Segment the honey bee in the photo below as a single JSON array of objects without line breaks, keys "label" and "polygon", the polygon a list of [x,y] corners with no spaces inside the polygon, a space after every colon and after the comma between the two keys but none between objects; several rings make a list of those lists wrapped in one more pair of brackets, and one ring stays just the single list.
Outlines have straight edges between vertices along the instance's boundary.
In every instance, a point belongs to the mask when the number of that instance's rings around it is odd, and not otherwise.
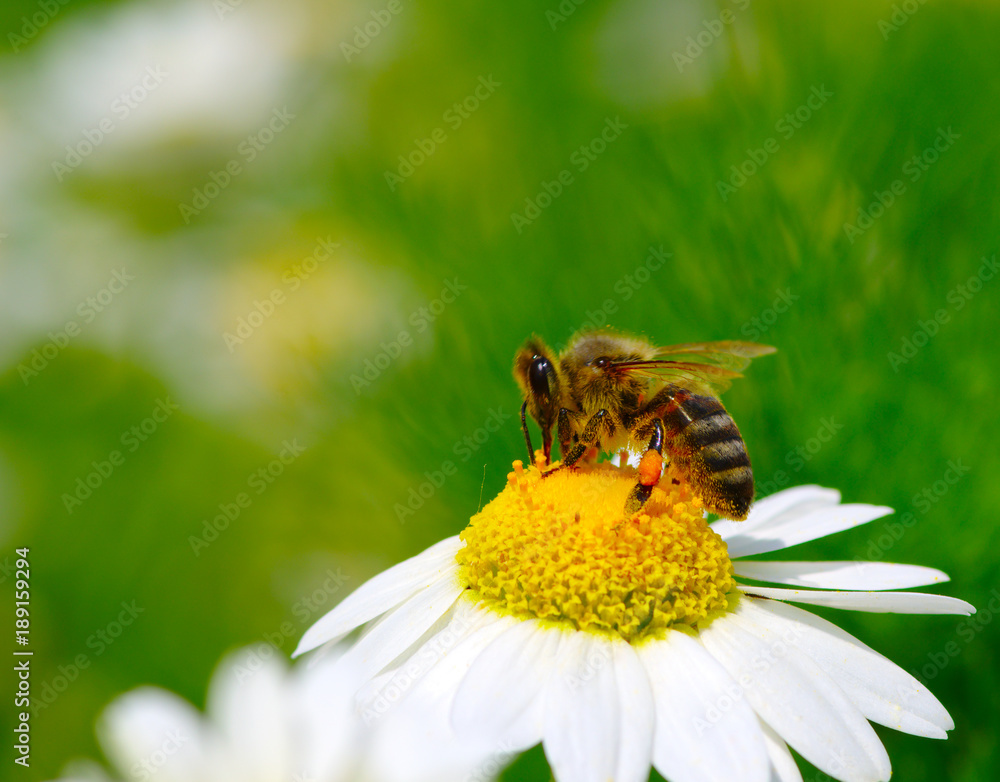
[{"label": "honey bee", "polygon": [[664,451],[672,464],[695,487],[709,511],[733,520],[746,519],[755,494],[752,470],[744,441],[736,425],[717,397],[753,358],[775,352],[774,347],[739,341],[706,342],[657,347],[644,339],[601,329],[578,332],[558,358],[538,336],[532,336],[516,353],[513,374],[523,394],[521,421],[530,458],[535,458],[525,414],[530,414],[542,430],[544,460],[550,464],[554,428],[557,432],[563,463],[554,470],[573,466],[586,456],[593,461],[601,451],[613,453],[625,448],[642,453],[637,482],[626,502],[625,513],[629,516],[641,510],[661,476]]}]

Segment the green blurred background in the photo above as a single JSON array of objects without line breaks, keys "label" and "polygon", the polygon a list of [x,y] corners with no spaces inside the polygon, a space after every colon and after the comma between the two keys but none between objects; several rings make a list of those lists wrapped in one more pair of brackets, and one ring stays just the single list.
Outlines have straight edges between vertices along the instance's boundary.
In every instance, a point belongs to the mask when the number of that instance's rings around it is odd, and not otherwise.
[{"label": "green blurred background", "polygon": [[[898,516],[792,550],[785,558],[867,558],[938,566],[953,577],[941,592],[1000,607],[996,565],[998,292],[990,261],[998,249],[999,10],[995,3],[658,2],[643,0],[495,4],[320,2],[43,3],[15,0],[0,8],[0,274],[0,580],[11,585],[15,547],[31,547],[35,694],[56,685],[34,722],[31,780],[49,779],[73,756],[99,757],[93,718],[115,694],[152,681],[201,704],[210,672],[225,650],[269,637],[289,654],[305,628],[364,579],[459,529],[503,484],[512,459],[524,457],[510,360],[520,341],[536,331],[557,348],[581,325],[605,322],[663,343],[743,337],[779,346],[725,396],[746,438],[762,490],[813,482],[842,489],[846,500],[894,505]],[[945,743],[882,730],[898,780],[988,780],[1000,776],[997,649],[1000,625],[983,609],[974,625],[948,617],[827,613],[870,645],[922,676],[953,714],[957,727]],[[507,779],[549,778],[537,748],[507,771]],[[458,470],[409,514],[421,483],[450,460]],[[12,589],[5,588],[1,620],[10,628]],[[330,571],[348,579],[341,589],[323,589]]]}]

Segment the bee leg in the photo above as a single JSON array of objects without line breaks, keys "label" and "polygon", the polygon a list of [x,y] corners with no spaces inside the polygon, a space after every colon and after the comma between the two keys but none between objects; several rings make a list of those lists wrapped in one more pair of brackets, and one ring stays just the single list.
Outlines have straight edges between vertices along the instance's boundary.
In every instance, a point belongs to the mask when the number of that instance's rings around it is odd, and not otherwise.
[{"label": "bee leg", "polygon": [[[547,476],[565,467],[572,467],[583,457],[590,448],[597,444],[603,427],[609,436],[614,433],[615,425],[610,413],[605,409],[601,409],[591,417],[577,443],[563,455],[562,464],[546,473],[543,477]],[[560,413],[559,425],[560,429],[560,441],[564,442],[564,433],[566,444],[569,440],[569,417],[570,411],[564,408]]]},{"label": "bee leg", "polygon": [[662,421],[657,418],[652,421],[653,431],[647,449],[643,455],[638,468],[639,477],[637,482],[630,493],[625,504],[625,515],[631,516],[640,511],[651,495],[653,489],[660,480],[663,463],[662,451],[664,442],[664,429]]},{"label": "bee leg", "polygon": [[561,408],[558,418],[558,433],[561,456],[564,460],[566,456],[570,451],[570,445],[571,441],[577,439],[572,431],[571,414],[567,408]]}]

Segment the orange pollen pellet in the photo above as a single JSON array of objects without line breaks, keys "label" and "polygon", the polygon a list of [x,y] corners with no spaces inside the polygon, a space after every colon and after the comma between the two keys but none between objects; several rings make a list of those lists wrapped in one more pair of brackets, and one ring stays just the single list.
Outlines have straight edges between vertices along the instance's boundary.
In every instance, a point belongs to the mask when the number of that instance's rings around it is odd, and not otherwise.
[{"label": "orange pollen pellet", "polygon": [[653,450],[649,450],[643,455],[638,468],[639,478],[642,485],[647,486],[652,486],[657,484],[661,476],[663,461],[662,455]]}]

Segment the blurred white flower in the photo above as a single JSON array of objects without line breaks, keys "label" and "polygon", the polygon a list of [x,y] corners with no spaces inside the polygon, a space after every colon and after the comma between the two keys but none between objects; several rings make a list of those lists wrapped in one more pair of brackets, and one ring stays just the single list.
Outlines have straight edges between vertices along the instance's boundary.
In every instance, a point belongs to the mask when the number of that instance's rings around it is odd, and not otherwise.
[{"label": "blurred white flower", "polygon": [[[345,248],[328,254],[313,272],[295,279],[296,271],[336,229],[328,219],[308,233],[287,207],[243,183],[298,164],[307,149],[346,150],[365,135],[366,81],[398,50],[388,32],[356,65],[346,62],[335,43],[350,40],[369,12],[352,2],[186,0],[60,10],[58,21],[0,71],[0,365],[15,362],[14,371],[27,386],[68,348],[95,348],[110,357],[134,361],[170,385],[188,411],[239,425],[241,433],[265,442],[328,425],[333,411],[323,393],[329,378],[349,375],[406,327],[406,314],[421,301],[412,281],[362,237],[350,251],[351,236],[333,235]],[[198,193],[221,193],[228,158],[242,166],[225,193],[181,229],[149,232],[142,221],[177,218],[181,203],[195,203]],[[224,336],[249,318],[258,318],[259,299],[284,293],[288,299],[236,346]],[[129,277],[129,285],[106,289],[115,274]],[[291,119],[274,132],[276,113]],[[400,358],[410,361],[425,345]]]},{"label": "blurred white flower", "polygon": [[[682,100],[704,97],[722,77],[733,59],[738,57],[742,68],[752,73],[759,69],[759,42],[752,20],[751,0],[724,0],[714,3],[697,0],[663,3],[652,0],[620,0],[611,7],[593,34],[597,84],[609,97],[633,109],[653,109]],[[556,17],[549,21],[557,25],[555,35],[564,34]]]},{"label": "blurred white flower", "polygon": [[20,120],[31,127],[39,143],[74,144],[106,119],[114,126],[99,145],[146,145],[167,139],[239,133],[267,115],[287,91],[295,72],[297,51],[305,24],[297,5],[248,4],[221,19],[211,3],[188,1],[177,3],[147,3],[72,15],[23,56],[32,58],[33,70],[22,86],[35,92],[19,105]]},{"label": "blurred white flower", "polygon": [[337,665],[337,653],[313,666],[290,669],[272,646],[260,646],[237,651],[223,660],[210,682],[205,715],[177,695],[157,687],[143,687],[123,695],[109,705],[98,721],[98,740],[116,772],[110,775],[93,762],[76,762],[68,767],[59,782],[126,780],[153,780],[157,782],[433,782],[466,779],[473,767],[468,761],[463,765],[441,747],[422,746],[418,765],[405,748],[414,736],[394,733],[397,729],[419,734],[421,726],[392,723],[367,725],[358,719],[353,697],[357,684],[350,666]]}]

